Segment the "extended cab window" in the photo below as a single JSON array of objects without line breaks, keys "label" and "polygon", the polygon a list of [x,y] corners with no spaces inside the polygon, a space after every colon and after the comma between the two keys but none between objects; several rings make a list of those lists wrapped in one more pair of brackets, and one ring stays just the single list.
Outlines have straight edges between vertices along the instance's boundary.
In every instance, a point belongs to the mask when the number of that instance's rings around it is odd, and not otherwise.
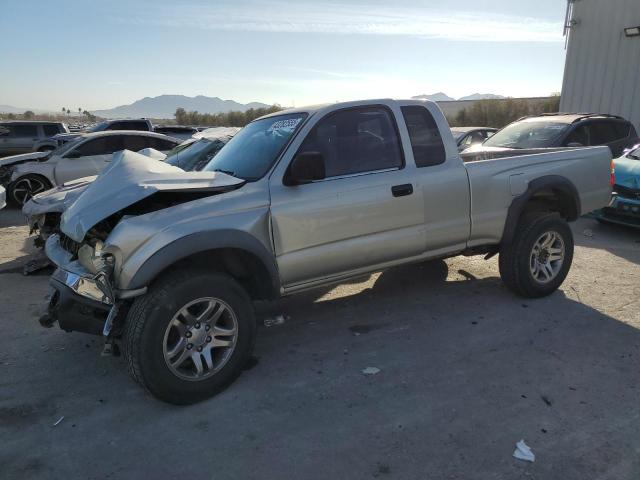
[{"label": "extended cab window", "polygon": [[[421,106],[406,106],[401,108],[409,134],[415,161],[417,167],[424,167],[442,164],[445,160],[445,148],[441,136],[434,119],[428,110]],[[471,142],[471,136],[467,137]]]},{"label": "extended cab window", "polygon": [[330,114],[319,122],[308,135],[301,146],[298,153],[307,152],[319,152],[324,156],[326,178],[393,168],[402,168],[403,160],[399,139],[391,113],[386,107],[365,107],[343,110]]}]

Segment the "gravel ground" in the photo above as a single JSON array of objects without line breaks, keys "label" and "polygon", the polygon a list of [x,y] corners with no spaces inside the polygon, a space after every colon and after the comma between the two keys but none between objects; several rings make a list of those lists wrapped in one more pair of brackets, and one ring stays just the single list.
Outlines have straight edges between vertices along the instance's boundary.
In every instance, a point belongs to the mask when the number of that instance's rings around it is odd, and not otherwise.
[{"label": "gravel ground", "polygon": [[[36,321],[47,286],[47,274],[25,277],[19,273],[32,250],[18,211],[0,211],[0,470],[2,478],[245,478],[557,479],[640,479],[640,308],[640,231],[607,226],[583,218],[572,226],[577,245],[573,268],[560,291],[542,300],[523,300],[512,295],[500,282],[496,259],[458,258],[393,269],[332,288],[292,297],[283,302],[287,323],[269,328],[260,327],[254,359],[237,382],[214,399],[189,407],[168,406],[147,395],[128,378],[122,358],[102,358],[99,338],[40,327]],[[523,438],[537,456],[533,464],[512,458],[513,449]],[[376,375],[362,375],[366,366],[381,369]]]}]

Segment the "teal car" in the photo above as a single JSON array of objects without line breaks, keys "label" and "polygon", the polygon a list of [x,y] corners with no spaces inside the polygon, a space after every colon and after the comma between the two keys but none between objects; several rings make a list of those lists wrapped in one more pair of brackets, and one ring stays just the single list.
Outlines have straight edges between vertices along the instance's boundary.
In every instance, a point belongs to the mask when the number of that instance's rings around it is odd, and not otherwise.
[{"label": "teal car", "polygon": [[612,198],[608,206],[600,210],[594,211],[590,216],[602,222],[620,224],[640,228],[640,145],[637,145],[629,151],[613,161],[613,174],[614,182]]}]

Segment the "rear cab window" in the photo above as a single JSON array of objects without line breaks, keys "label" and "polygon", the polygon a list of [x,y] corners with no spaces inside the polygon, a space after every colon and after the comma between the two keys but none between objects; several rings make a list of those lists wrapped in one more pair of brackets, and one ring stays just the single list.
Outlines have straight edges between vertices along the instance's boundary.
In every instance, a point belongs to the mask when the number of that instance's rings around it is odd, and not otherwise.
[{"label": "rear cab window", "polygon": [[419,106],[402,106],[401,110],[408,130],[415,162],[418,168],[432,166],[444,163],[446,158],[445,147],[435,120],[431,114],[425,107]]}]

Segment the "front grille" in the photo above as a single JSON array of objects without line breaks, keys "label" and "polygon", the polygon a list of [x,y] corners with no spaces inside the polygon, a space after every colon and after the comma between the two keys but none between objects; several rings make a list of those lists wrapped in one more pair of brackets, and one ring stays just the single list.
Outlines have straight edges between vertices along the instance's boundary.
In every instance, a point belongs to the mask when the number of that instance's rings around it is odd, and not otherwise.
[{"label": "front grille", "polygon": [[640,189],[631,189],[631,188],[619,185],[615,184],[617,185],[614,185],[614,191],[618,193],[619,195],[627,198],[636,199],[640,199]]},{"label": "front grille", "polygon": [[61,232],[60,235],[60,246],[66,251],[72,254],[74,259],[77,258],[78,251],[81,245],[81,244],[75,241]]}]

